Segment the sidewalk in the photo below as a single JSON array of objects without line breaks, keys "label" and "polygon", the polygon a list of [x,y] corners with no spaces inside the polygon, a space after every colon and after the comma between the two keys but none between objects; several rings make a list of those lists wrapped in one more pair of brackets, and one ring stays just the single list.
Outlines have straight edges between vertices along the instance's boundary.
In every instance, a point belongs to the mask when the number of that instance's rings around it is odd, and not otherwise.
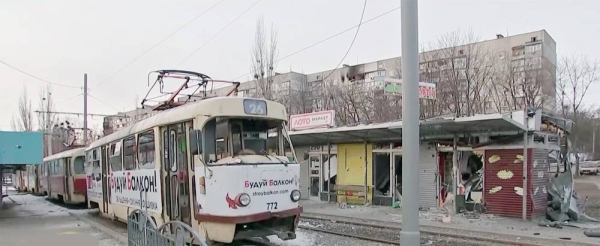
[{"label": "sidewalk", "polygon": [[[589,245],[600,245],[600,239],[587,237],[583,233],[584,229],[578,228],[564,227],[561,229],[537,226],[537,222],[529,222],[518,219],[506,218],[498,217],[491,215],[482,214],[479,219],[470,219],[461,214],[452,216],[451,223],[442,223],[442,217],[443,213],[440,211],[422,211],[420,214],[420,224],[423,229],[443,233],[472,236],[494,239],[507,240],[515,242],[524,240],[529,241],[536,241],[542,243],[547,243],[551,242],[574,245],[581,243]],[[339,208],[333,203],[302,200],[301,203],[304,209],[303,217],[339,218],[340,221],[347,219],[351,221],[356,220],[380,226],[397,228],[401,226],[402,218],[401,209],[395,209],[390,207],[376,206],[371,206],[367,207],[358,205],[349,205],[344,209]],[[570,240],[559,239],[561,238],[569,238]],[[600,225],[589,225],[595,227]]]},{"label": "sidewalk", "polygon": [[57,206],[45,200],[45,198],[24,194],[19,195],[14,193],[4,199],[4,205],[0,210],[0,246],[21,246],[39,245],[52,246],[85,245],[114,246],[123,244],[101,233],[83,222],[76,219],[68,214],[68,209]]}]

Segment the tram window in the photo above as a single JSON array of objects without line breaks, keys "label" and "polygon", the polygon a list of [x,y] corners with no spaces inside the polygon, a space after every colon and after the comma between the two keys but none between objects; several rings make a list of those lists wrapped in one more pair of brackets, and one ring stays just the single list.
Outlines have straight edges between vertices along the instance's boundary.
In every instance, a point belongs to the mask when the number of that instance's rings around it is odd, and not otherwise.
[{"label": "tram window", "polygon": [[185,124],[178,124],[177,127],[177,137],[176,135],[177,143],[177,151],[176,149],[177,156],[177,160],[178,170],[186,170],[187,168],[187,144]]},{"label": "tram window", "polygon": [[122,163],[120,147],[120,142],[118,142],[110,145],[109,152],[110,157],[109,158],[109,163],[112,171],[118,171],[122,170]]},{"label": "tram window", "polygon": [[55,174],[60,175],[64,174],[63,169],[64,163],[64,159],[59,159],[57,162],[57,171],[56,169],[57,173]]},{"label": "tram window", "polygon": [[133,170],[136,168],[135,157],[134,144],[135,146],[135,137],[133,136],[128,138],[127,137],[124,141],[123,148],[123,166],[125,170]]},{"label": "tram window", "polygon": [[168,171],[168,166],[170,166],[166,163],[169,163],[169,152],[167,151],[169,148],[169,140],[168,142],[169,136],[167,129],[163,130],[163,140],[162,138],[163,144],[163,152],[162,150],[163,156],[163,166],[165,171]]},{"label": "tram window", "polygon": [[203,160],[209,160],[205,162],[212,162],[216,161],[217,149],[216,142],[218,134],[217,128],[216,119],[214,119],[207,122],[204,127],[202,137],[203,135],[203,140],[201,143],[203,148],[202,150]]},{"label": "tram window", "polygon": [[[64,170],[70,171],[70,169],[69,169],[71,165],[71,160],[72,159],[68,158],[63,159],[65,160],[64,162],[65,164],[63,168],[64,168]],[[71,172],[67,172],[68,176],[69,176],[73,175],[69,173]]]},{"label": "tram window", "polygon": [[149,131],[138,135],[138,153],[139,169],[153,169],[155,166],[155,145],[154,134],[153,129]]},{"label": "tram window", "polygon": [[83,174],[85,173],[84,162],[84,156],[76,156],[73,163],[73,169],[75,174]]},{"label": "tram window", "polygon": [[189,146],[190,150],[189,149],[191,156],[197,155],[199,154],[198,150],[200,149],[200,154],[202,151],[202,144],[199,140],[202,136],[200,130],[193,130],[190,126],[189,135],[189,140],[190,142]]},{"label": "tram window", "polygon": [[267,121],[261,120],[243,120],[242,123],[244,132],[243,136],[244,146],[246,149],[250,149],[259,154],[263,152],[267,151],[267,139],[269,127]]},{"label": "tram window", "polygon": [[237,154],[243,149],[242,140],[242,128],[240,124],[234,124],[236,123],[232,124],[231,125],[231,134],[232,142],[231,140],[232,146],[232,154]]}]

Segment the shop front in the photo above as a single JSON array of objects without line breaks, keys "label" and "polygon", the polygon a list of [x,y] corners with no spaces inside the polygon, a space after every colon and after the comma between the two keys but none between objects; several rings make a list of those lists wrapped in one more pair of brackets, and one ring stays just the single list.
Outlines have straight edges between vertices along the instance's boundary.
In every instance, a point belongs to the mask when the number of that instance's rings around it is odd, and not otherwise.
[{"label": "shop front", "polygon": [[[302,167],[301,186],[304,199],[343,203],[384,205],[389,207],[402,198],[402,166],[412,164],[403,162],[403,155],[411,153],[403,153],[401,143],[401,121],[384,123],[343,127],[300,130],[290,132],[290,136],[295,147],[298,157],[302,159]],[[421,142],[419,163],[411,163],[419,166],[419,204],[424,209],[441,206],[449,193],[456,194],[473,203],[482,203],[484,199],[483,181],[483,147],[494,144],[502,143],[508,137],[523,134],[524,126],[516,120],[520,117],[514,113],[484,115],[456,118],[441,118],[422,120],[420,130]]]}]

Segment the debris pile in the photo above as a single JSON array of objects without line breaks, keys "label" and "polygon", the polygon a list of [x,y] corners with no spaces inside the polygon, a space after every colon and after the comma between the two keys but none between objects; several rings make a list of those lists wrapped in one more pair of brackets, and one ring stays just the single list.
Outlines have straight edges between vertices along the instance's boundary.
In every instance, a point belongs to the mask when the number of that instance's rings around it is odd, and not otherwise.
[{"label": "debris pile", "polygon": [[[548,203],[546,216],[549,221],[544,221],[539,223],[540,226],[553,227],[561,229],[564,226],[575,226],[571,224],[574,222],[581,222],[585,221],[590,222],[600,222],[600,221],[585,215],[585,206],[587,202],[587,196],[583,203],[579,204],[578,201],[578,197],[574,189],[575,188],[574,181],[571,170],[567,170],[567,171],[559,175],[552,180],[548,188]],[[585,231],[584,234],[589,237],[600,237],[600,231]]]},{"label": "debris pile", "polygon": [[551,221],[555,222],[578,221],[580,216],[579,210],[577,206],[577,198],[574,189],[574,182],[571,170],[568,170],[553,179],[548,188],[548,197],[547,218]]}]

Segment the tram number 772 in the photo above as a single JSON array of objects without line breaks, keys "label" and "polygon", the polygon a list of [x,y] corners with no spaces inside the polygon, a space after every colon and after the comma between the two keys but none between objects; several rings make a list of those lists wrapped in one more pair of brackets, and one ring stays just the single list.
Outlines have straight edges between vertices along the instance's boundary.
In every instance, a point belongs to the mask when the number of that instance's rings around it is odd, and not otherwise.
[{"label": "tram number 772", "polygon": [[278,205],[278,203],[276,202],[269,202],[271,203],[267,203],[267,210],[276,210]]}]

